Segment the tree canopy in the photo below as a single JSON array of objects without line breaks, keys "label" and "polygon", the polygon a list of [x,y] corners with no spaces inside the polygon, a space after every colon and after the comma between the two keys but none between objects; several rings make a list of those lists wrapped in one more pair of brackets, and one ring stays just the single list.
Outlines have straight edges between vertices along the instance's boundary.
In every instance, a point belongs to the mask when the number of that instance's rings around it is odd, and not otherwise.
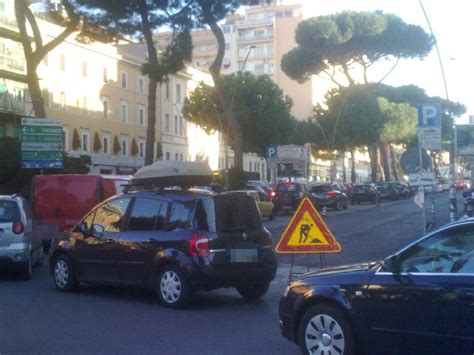
[{"label": "tree canopy", "polygon": [[301,82],[305,81],[312,75],[320,75],[325,74],[341,87],[337,73],[342,73],[350,85],[357,82],[351,73],[351,69],[357,69],[362,71],[364,83],[368,83],[367,71],[374,63],[383,59],[396,58],[423,58],[430,52],[434,44],[434,39],[420,27],[406,23],[396,15],[390,14],[385,14],[380,11],[374,12],[361,12],[347,11],[331,15],[315,17],[304,21],[299,24],[296,31],[295,40],[299,45],[283,56],[281,65],[283,70],[290,78]]},{"label": "tree canopy", "polygon": [[[292,102],[268,76],[256,76],[251,73],[224,75],[220,79],[225,91],[233,94],[232,108],[238,122],[245,134],[243,138],[243,147],[245,151],[257,153],[264,156],[266,147],[270,145],[288,143],[294,126],[294,120],[290,113]],[[215,130],[225,133],[229,130],[228,123],[224,109],[214,88],[201,83],[184,103],[183,114],[186,119],[197,124],[209,132]]]}]

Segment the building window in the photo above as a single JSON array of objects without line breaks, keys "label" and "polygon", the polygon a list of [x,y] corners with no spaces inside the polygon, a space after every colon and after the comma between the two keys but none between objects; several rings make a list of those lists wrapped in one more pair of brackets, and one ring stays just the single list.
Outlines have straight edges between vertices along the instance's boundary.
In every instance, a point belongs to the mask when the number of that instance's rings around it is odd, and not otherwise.
[{"label": "building window", "polygon": [[83,77],[87,77],[87,62],[84,61],[82,64],[82,73]]},{"label": "building window", "polygon": [[175,153],[175,160],[178,161],[178,153]]},{"label": "building window", "polygon": [[83,97],[82,102],[82,114],[84,115],[88,115],[87,100],[87,98],[85,97]]},{"label": "building window", "polygon": [[143,77],[140,77],[139,79],[138,86],[138,90],[140,94],[144,94],[145,92],[145,81]]},{"label": "building window", "polygon": [[139,143],[139,156],[140,158],[144,158],[145,152],[145,142],[144,140],[140,140]]},{"label": "building window", "polygon": [[125,123],[126,122],[128,122],[128,103],[123,101],[121,101],[121,121]]},{"label": "building window", "polygon": [[60,55],[60,69],[61,71],[65,71],[65,57],[64,55]]},{"label": "building window", "polygon": [[170,116],[169,114],[165,114],[165,133],[170,133]]},{"label": "building window", "polygon": [[176,101],[177,103],[181,103],[181,86],[182,85],[178,84],[176,86]]},{"label": "building window", "polygon": [[178,135],[178,118],[175,114],[174,119],[174,134],[177,135]]},{"label": "building window", "polygon": [[125,89],[127,89],[128,85],[128,77],[127,72],[121,72],[121,87]]},{"label": "building window", "polygon": [[253,171],[252,170],[252,163],[250,160],[249,165],[249,172]]},{"label": "building window", "polygon": [[230,43],[225,43],[225,50],[230,50]]},{"label": "building window", "polygon": [[139,124],[142,126],[146,125],[145,124],[145,107],[143,105],[139,105],[138,107],[139,119]]},{"label": "building window", "polygon": [[107,68],[104,67],[103,70],[103,82],[106,83],[108,82],[108,75]]},{"label": "building window", "polygon": [[183,154],[180,154],[180,160],[183,161]]},{"label": "building window", "polygon": [[226,33],[230,33],[231,31],[230,26],[223,26],[223,32]]},{"label": "building window", "polygon": [[166,152],[166,160],[170,160],[170,153],[168,152]]},{"label": "building window", "polygon": [[63,141],[64,149],[62,150],[67,151],[69,148],[69,144],[68,129],[65,127],[63,127]]},{"label": "building window", "polygon": [[122,137],[121,143],[122,153],[123,156],[127,156],[128,154],[128,138],[126,137]]},{"label": "building window", "polygon": [[102,105],[103,103],[103,108],[102,112],[103,118],[109,118],[109,101],[107,99],[103,99]]},{"label": "building window", "polygon": [[102,143],[103,149],[103,153],[105,154],[109,154],[110,148],[110,138],[109,134],[103,134],[102,141],[103,139],[103,145]]},{"label": "building window", "polygon": [[179,133],[182,137],[184,134],[183,118],[181,115],[179,118]]},{"label": "building window", "polygon": [[171,98],[170,97],[169,82],[166,82],[165,85],[165,98],[167,99]]},{"label": "building window", "polygon": [[61,92],[60,95],[60,106],[61,110],[66,110],[66,96],[65,92]]},{"label": "building window", "polygon": [[85,152],[89,152],[90,148],[90,135],[89,131],[82,131],[82,151]]}]

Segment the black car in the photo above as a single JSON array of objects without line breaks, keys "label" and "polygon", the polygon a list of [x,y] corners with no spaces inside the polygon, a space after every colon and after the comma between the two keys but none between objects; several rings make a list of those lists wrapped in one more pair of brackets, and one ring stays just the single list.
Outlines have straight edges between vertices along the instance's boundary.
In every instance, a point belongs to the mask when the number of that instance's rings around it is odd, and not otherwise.
[{"label": "black car", "polygon": [[308,197],[313,200],[309,192],[309,188],[307,183],[293,182],[282,182],[278,183],[275,189],[275,195],[273,201],[275,207],[276,215],[281,211],[286,211],[288,212],[295,211],[298,207],[301,201],[304,197]]},{"label": "black car", "polygon": [[156,290],[162,303],[170,307],[181,307],[188,303],[193,291],[214,289],[224,287],[235,287],[242,296],[248,299],[258,299],[264,295],[275,276],[277,263],[272,247],[271,233],[263,226],[255,200],[251,196],[230,193],[216,194],[201,192],[162,190],[129,192],[107,200],[88,213],[76,227],[68,233],[66,239],[54,242],[50,260],[50,268],[56,288],[62,291],[70,291],[82,282],[92,282],[142,286]]},{"label": "black car", "polygon": [[285,337],[298,343],[304,354],[333,354],[472,354],[474,347],[474,242],[474,218],[447,225],[431,233],[381,262],[370,263],[327,269],[304,275],[289,284],[281,300],[279,309],[281,329]]},{"label": "black car", "polygon": [[380,204],[380,193],[375,185],[371,183],[365,183],[363,184],[354,184],[352,188],[351,200],[351,204],[358,204],[362,203],[367,202],[374,204]]},{"label": "black car", "polygon": [[315,201],[317,208],[329,207],[337,210],[340,209],[347,209],[349,201],[348,197],[345,191],[347,191],[346,188],[337,183],[329,183],[318,183],[311,186],[310,191]]},{"label": "black car", "polygon": [[377,182],[376,185],[380,193],[380,198],[383,200],[393,200],[391,201],[399,200],[400,196],[400,192],[396,185],[394,183],[390,182]]}]

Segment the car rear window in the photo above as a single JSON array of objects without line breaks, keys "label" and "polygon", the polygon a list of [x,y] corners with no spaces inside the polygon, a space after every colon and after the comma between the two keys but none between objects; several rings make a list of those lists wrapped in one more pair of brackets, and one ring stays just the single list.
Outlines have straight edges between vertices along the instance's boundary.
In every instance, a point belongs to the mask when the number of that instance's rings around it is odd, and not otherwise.
[{"label": "car rear window", "polygon": [[333,187],[330,185],[316,185],[318,186],[314,186],[311,188],[311,192],[319,193],[323,192],[327,192],[333,190]]},{"label": "car rear window", "polygon": [[259,211],[255,201],[251,196],[240,194],[222,195],[204,199],[199,201],[196,209],[195,218],[198,229],[215,233],[239,231],[255,231],[263,228]]},{"label": "car rear window", "polygon": [[6,223],[10,222],[19,221],[20,219],[20,212],[17,203],[13,201],[5,200],[0,200],[0,223]]}]

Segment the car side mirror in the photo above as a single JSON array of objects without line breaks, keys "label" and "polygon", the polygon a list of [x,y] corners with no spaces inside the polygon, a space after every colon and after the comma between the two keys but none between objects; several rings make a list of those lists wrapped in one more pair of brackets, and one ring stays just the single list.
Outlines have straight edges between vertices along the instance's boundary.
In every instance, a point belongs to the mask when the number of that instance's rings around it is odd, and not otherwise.
[{"label": "car side mirror", "polygon": [[398,255],[392,255],[384,260],[382,268],[383,266],[384,271],[390,272],[394,274],[399,274],[400,272],[400,267],[398,259]]}]

